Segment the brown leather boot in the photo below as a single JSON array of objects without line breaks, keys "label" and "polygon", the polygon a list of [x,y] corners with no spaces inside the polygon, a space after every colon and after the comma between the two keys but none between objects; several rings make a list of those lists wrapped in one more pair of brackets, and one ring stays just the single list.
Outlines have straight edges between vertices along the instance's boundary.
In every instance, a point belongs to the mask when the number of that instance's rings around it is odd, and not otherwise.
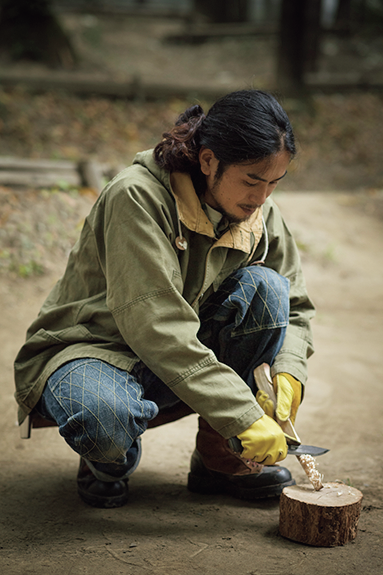
[{"label": "brown leather boot", "polygon": [[231,450],[227,441],[204,420],[200,417],[195,449],[191,459],[191,468],[188,478],[188,489],[193,492],[204,494],[227,493],[237,498],[251,500],[269,497],[274,497],[280,495],[284,487],[296,484],[290,473],[286,468],[278,466],[265,466],[242,458]]}]

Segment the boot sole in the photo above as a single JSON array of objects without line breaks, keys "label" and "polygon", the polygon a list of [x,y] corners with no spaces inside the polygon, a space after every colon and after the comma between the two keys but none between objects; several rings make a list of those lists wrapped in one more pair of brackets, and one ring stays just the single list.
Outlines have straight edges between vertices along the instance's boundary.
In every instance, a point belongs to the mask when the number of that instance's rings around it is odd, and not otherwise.
[{"label": "boot sole", "polygon": [[103,496],[98,496],[94,494],[89,494],[89,493],[78,488],[78,494],[81,499],[87,504],[93,507],[110,509],[124,506],[128,501],[128,493],[125,493],[119,496],[109,496],[111,497]]},{"label": "boot sole", "polygon": [[190,472],[188,475],[188,479],[187,488],[194,493],[210,495],[215,494],[228,494],[236,498],[244,500],[252,500],[279,497],[285,487],[297,484],[294,479],[282,483],[255,488],[245,488],[232,483],[228,480],[196,475]]}]

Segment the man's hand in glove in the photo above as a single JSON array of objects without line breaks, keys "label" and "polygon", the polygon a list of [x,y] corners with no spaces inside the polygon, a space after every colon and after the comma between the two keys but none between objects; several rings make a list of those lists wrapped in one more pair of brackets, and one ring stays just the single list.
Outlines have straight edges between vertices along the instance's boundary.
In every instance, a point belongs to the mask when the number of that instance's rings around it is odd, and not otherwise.
[{"label": "man's hand in glove", "polygon": [[241,456],[246,459],[252,460],[262,464],[271,465],[278,461],[283,460],[287,454],[287,446],[284,434],[280,427],[272,418],[265,414],[255,422],[245,431],[237,435],[241,442],[243,449]]},{"label": "man's hand in glove", "polygon": [[[302,386],[299,381],[289,374],[285,373],[278,373],[273,378],[273,385],[277,400],[276,415],[279,420],[283,422],[288,420],[290,418],[292,424],[294,425],[298,408],[301,402],[302,396]],[[269,412],[265,410],[267,414]]]}]

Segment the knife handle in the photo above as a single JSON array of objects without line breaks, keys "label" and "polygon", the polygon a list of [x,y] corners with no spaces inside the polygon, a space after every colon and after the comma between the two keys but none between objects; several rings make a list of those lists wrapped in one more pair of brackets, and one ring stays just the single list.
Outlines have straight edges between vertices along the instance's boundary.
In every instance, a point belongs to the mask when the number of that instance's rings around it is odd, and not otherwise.
[{"label": "knife handle", "polygon": [[[270,372],[270,368],[268,364],[264,363],[257,367],[253,372],[256,385],[258,389],[267,393],[273,403],[275,411],[277,404],[277,398],[275,394]],[[281,421],[275,415],[275,419],[282,429],[286,437],[287,444],[300,445],[301,441],[289,417],[288,421]]]},{"label": "knife handle", "polygon": [[242,453],[243,449],[242,443],[241,442],[238,437],[235,436],[228,439],[229,447],[236,453]]}]

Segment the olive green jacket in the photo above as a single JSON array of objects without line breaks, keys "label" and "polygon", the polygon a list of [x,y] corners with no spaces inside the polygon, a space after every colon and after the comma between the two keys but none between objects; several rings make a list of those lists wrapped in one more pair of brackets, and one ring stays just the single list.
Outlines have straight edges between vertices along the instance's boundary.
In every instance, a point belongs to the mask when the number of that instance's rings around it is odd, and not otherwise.
[{"label": "olive green jacket", "polygon": [[[19,405],[19,422],[23,420],[39,400],[48,377],[62,364],[77,358],[91,357],[103,360],[121,369],[130,371],[138,360],[142,360],[182,400],[189,405],[226,438],[236,435],[246,429],[263,414],[250,389],[232,369],[218,361],[214,354],[197,340],[199,306],[231,272],[260,258],[265,248],[261,208],[246,222],[231,225],[228,231],[217,241],[211,223],[202,208],[189,176],[181,173],[170,174],[156,166],[151,150],[137,155],[132,165],[121,172],[106,186],[85,221],[81,236],[71,252],[65,273],[46,299],[37,318],[28,330],[26,341],[15,360],[16,399]],[[291,318],[284,344],[273,366],[274,372],[288,372],[304,383],[306,379],[306,361],[312,351],[309,321],[313,314],[313,307],[307,295],[296,246],[275,204],[269,198],[262,210],[270,239],[266,265],[289,278],[291,285]],[[188,243],[185,250],[176,248],[177,237]]]}]

